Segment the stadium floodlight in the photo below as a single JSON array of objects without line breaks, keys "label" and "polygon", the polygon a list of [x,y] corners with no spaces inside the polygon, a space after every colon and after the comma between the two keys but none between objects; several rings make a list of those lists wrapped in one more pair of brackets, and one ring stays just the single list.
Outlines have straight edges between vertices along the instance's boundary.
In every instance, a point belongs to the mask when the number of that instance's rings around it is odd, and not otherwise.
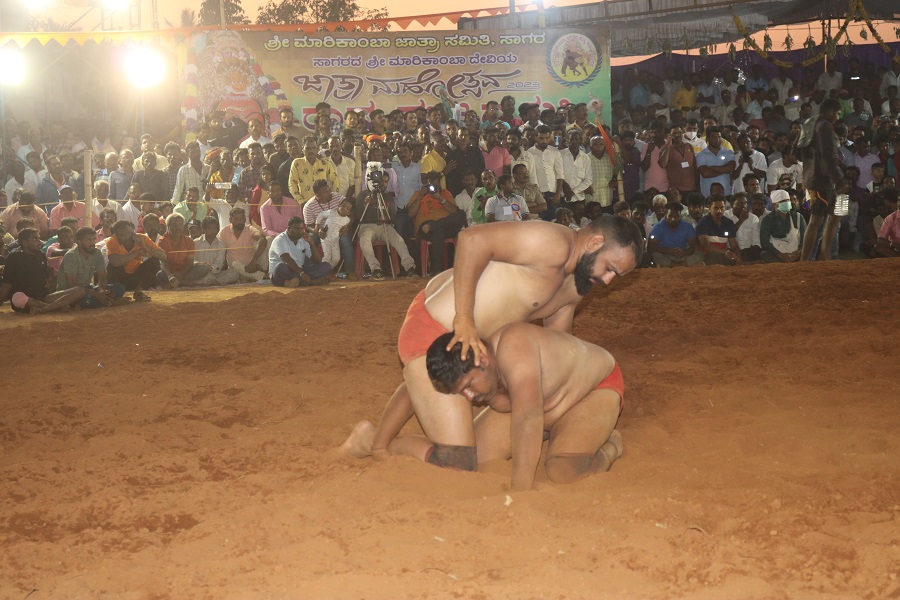
[{"label": "stadium floodlight", "polygon": [[165,76],[167,69],[166,62],[159,52],[147,47],[137,47],[130,50],[126,56],[124,62],[127,77],[136,88],[141,89],[151,88],[161,83]]},{"label": "stadium floodlight", "polygon": [[54,0],[23,0],[23,4],[26,5],[29,11],[34,12],[39,11],[48,7]]},{"label": "stadium floodlight", "polygon": [[19,85],[25,80],[26,67],[24,55],[18,48],[0,48],[0,81],[0,85]]}]

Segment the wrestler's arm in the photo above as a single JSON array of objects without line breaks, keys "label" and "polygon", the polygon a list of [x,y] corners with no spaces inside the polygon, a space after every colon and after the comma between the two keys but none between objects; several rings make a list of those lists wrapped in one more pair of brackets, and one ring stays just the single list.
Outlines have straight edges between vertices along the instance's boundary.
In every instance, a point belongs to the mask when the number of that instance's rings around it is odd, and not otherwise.
[{"label": "wrestler's arm", "polygon": [[576,308],[578,303],[576,302],[564,306],[555,313],[543,319],[543,324],[545,328],[565,333],[571,334],[573,321]]},{"label": "wrestler's arm", "polygon": [[479,280],[490,261],[494,261],[540,269],[550,267],[562,268],[567,261],[574,239],[574,232],[543,221],[524,222],[498,222],[483,226],[466,228],[459,233],[454,270],[455,317],[453,323],[454,336],[447,347],[449,351],[458,341],[462,343],[462,356],[466,356],[470,347],[475,351],[475,363],[478,367],[486,351],[474,321],[475,292]]},{"label": "wrestler's arm", "polygon": [[398,389],[391,398],[386,406],[382,416],[372,444],[372,455],[377,460],[385,460],[389,455],[387,448],[390,443],[399,433],[403,427],[415,413],[408,390],[404,382]]},{"label": "wrestler's arm", "polygon": [[498,366],[504,377],[509,395],[511,412],[510,435],[511,439],[512,471],[511,486],[513,490],[528,490],[532,488],[542,448],[544,415],[540,359],[540,351],[533,339],[528,336],[526,331],[507,331],[497,351]]}]

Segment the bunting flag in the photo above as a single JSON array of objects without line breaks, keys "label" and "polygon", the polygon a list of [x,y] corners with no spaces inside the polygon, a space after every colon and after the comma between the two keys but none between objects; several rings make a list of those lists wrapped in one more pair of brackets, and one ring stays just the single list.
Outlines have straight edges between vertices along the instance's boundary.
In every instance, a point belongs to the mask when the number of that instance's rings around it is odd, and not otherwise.
[{"label": "bunting flag", "polygon": [[[224,30],[240,32],[268,31],[273,32],[295,32],[314,33],[321,30],[334,31],[338,28],[349,31],[358,29],[365,31],[373,27],[380,28],[395,26],[400,30],[405,31],[413,24],[423,27],[437,26],[444,19],[455,26],[463,18],[474,18],[485,14],[495,16],[509,13],[509,6],[394,18],[327,23],[305,23],[285,25],[245,24],[222,27],[203,27],[132,31],[78,32],[48,32],[44,33],[22,32],[0,32],[0,46],[12,43],[22,48],[33,42],[43,45],[54,42],[64,46],[70,43],[81,45],[91,42],[99,44],[104,43],[119,44],[129,42],[139,43],[161,39],[168,40],[188,37],[195,33]],[[521,12],[533,7],[518,7]]]}]

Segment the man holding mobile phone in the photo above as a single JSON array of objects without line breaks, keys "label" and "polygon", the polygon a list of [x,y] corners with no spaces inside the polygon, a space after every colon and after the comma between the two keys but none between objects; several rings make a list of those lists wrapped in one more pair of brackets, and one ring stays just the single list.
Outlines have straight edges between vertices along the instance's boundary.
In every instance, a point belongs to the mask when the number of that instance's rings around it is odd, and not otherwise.
[{"label": "man holding mobile phone", "polygon": [[466,214],[456,206],[455,199],[449,191],[440,188],[441,172],[433,171],[425,175],[426,182],[424,186],[413,194],[407,206],[407,212],[414,221],[418,239],[430,242],[433,248],[429,255],[431,259],[430,274],[434,275],[444,270],[444,241],[457,236],[460,230],[466,226]]}]

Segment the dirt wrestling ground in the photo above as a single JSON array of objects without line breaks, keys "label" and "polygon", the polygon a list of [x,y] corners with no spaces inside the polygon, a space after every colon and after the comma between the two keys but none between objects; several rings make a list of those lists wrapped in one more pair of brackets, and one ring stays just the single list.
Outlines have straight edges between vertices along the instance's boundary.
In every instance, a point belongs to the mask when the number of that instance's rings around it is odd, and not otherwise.
[{"label": "dirt wrestling ground", "polygon": [[231,599],[699,599],[900,598],[900,387],[897,382],[900,262],[886,261],[641,272],[616,281],[609,290],[595,290],[576,316],[574,334],[607,347],[620,361],[626,380],[625,410],[619,422],[626,453],[611,471],[569,486],[554,486],[542,475],[535,491],[507,495],[508,464],[477,474],[446,471],[399,457],[385,463],[339,458],[334,451],[359,419],[375,419],[401,378],[394,341],[407,305],[424,282],[362,283],[286,292],[260,286],[208,291],[157,293],[152,303],[33,319],[0,311],[0,330],[6,354],[0,367],[0,598]]}]

